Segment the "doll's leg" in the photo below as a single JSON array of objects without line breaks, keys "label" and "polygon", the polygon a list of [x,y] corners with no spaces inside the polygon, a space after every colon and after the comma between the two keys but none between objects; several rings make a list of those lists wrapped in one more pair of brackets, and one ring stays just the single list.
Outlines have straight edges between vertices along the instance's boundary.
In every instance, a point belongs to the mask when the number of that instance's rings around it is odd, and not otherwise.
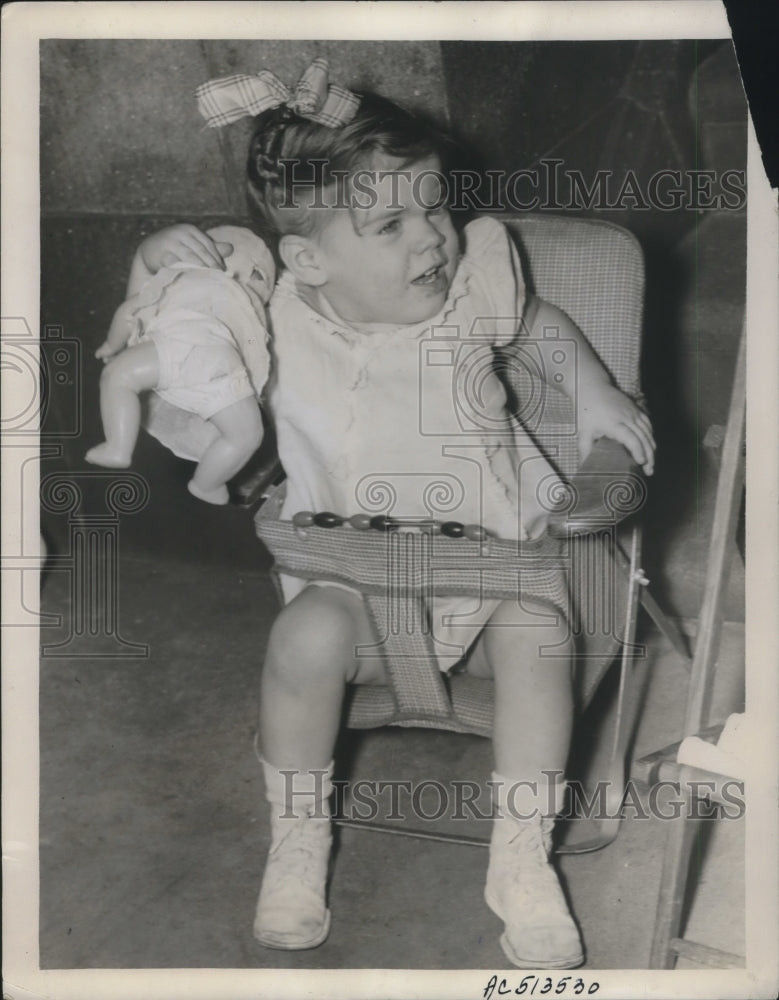
[{"label": "doll's leg", "polygon": [[130,464],[140,425],[141,414],[139,393],[156,387],[159,381],[159,359],[156,347],[151,341],[131,347],[119,354],[104,367],[100,381],[100,403],[105,442],[87,451],[86,460],[90,463],[112,468],[127,468]]},{"label": "doll's leg", "polygon": [[99,359],[108,359],[119,353],[127,344],[133,325],[132,321],[136,300],[133,298],[122,303],[115,312],[105,340],[95,353],[95,357]]},{"label": "doll's leg", "polygon": [[236,402],[213,415],[210,419],[220,434],[202,456],[188,487],[191,493],[200,499],[216,504],[226,504],[229,498],[226,482],[243,467],[262,442],[263,428],[261,413],[254,397],[247,397]]},{"label": "doll's leg", "polygon": [[478,672],[480,662],[488,666],[495,679],[494,749],[496,770],[493,775],[496,811],[491,842],[485,896],[488,905],[506,924],[501,943],[506,956],[519,967],[574,968],[583,960],[581,941],[550,859],[552,832],[556,813],[562,811],[565,788],[563,778],[568,756],[573,713],[572,682],[572,646],[565,621],[550,622],[550,609],[526,603],[523,609],[508,601],[498,607],[484,631],[481,650],[474,650],[474,669]]},{"label": "doll's leg", "polygon": [[284,608],[272,629],[262,676],[260,726],[266,794],[271,810],[271,845],[261,887],[254,925],[254,936],[267,947],[292,950],[316,947],[326,939],[331,921],[325,896],[332,837],[328,799],[332,789],[332,756],[340,722],[345,685],[349,680],[368,683],[383,678],[380,660],[356,661],[355,644],[371,644],[375,639],[359,595],[328,587],[310,586]]}]

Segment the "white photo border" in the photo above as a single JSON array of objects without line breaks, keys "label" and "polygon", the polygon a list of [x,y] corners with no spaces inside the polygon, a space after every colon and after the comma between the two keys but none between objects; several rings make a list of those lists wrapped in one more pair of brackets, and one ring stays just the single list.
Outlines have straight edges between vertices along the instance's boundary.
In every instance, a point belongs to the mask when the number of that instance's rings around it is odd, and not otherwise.
[{"label": "white photo border", "polygon": [[[726,38],[730,36],[723,6],[715,1],[682,2],[474,3],[63,3],[11,4],[3,8],[2,65],[3,231],[2,317],[26,317],[33,332],[39,327],[40,203],[38,180],[39,40],[43,38],[298,38],[334,38],[409,39],[425,39],[576,40],[656,38]],[[449,972],[389,970],[326,970],[322,971],[187,969],[45,971],[38,965],[38,634],[31,628],[3,632],[3,871],[4,995],[15,998],[134,998],[138,997],[241,998],[313,996],[318,998],[481,997],[485,981],[484,969]],[[766,182],[751,122],[749,130],[747,296],[748,361],[747,620],[747,714],[758,746],[777,747],[777,698],[766,695],[765,676],[775,677],[779,654],[776,628],[777,588],[777,431],[779,427],[777,247],[776,193]],[[657,972],[612,970],[597,972],[601,997],[758,997],[775,995],[777,980],[777,769],[775,755],[760,753],[747,818],[747,969]],[[14,517],[3,516],[3,553],[34,550],[36,524],[25,521],[26,538],[17,538]],[[20,503],[19,483],[3,479],[3,511]],[[2,603],[16,599],[9,590]]]}]

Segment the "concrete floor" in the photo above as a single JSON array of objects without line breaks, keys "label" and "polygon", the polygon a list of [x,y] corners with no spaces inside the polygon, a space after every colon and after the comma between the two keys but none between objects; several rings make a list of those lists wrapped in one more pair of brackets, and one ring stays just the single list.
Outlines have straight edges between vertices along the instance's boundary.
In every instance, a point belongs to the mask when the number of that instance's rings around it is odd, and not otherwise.
[{"label": "concrete floor", "polygon": [[[123,636],[148,643],[151,654],[145,660],[44,658],[41,693],[41,968],[400,968],[419,969],[502,968],[505,964],[498,943],[500,924],[482,902],[485,850],[341,829],[331,888],[333,930],[326,944],[312,952],[288,953],[264,950],[251,938],[251,921],[268,841],[267,813],[252,745],[265,620],[275,598],[263,573],[235,573],[226,567],[197,573],[189,566],[130,559],[122,561],[121,582]],[[663,821],[635,819],[628,807],[617,841],[600,853],[563,858],[560,866],[585,938],[589,969],[646,968],[665,833]],[[359,735],[350,749],[352,779],[401,777],[412,780],[487,779],[492,764],[487,740],[426,731],[379,730]],[[697,941],[743,950],[743,847],[741,822],[722,822],[711,829],[689,925]],[[641,709],[633,755],[638,756],[678,738],[685,692],[685,667],[658,632],[647,630],[647,655],[635,669]],[[738,702],[743,640],[741,625],[726,627],[715,712],[723,715]],[[70,597],[66,573],[51,573],[44,591],[46,609],[67,608]],[[483,835],[485,823],[469,819],[464,832]]]}]

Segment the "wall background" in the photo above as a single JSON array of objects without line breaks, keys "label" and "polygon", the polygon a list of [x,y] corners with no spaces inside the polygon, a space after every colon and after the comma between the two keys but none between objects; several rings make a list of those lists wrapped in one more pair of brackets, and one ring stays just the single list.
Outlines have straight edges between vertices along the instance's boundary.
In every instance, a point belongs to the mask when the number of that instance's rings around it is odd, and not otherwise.
[{"label": "wall background", "polygon": [[41,158],[42,212],[62,212],[134,214],[244,214],[244,162],[251,124],[249,119],[221,129],[208,129],[196,109],[195,89],[208,79],[270,67],[288,86],[296,81],[314,57],[327,56],[334,80],[376,91],[445,118],[447,109],[440,45],[434,42],[179,41],[95,40],[46,40],[41,43]]}]

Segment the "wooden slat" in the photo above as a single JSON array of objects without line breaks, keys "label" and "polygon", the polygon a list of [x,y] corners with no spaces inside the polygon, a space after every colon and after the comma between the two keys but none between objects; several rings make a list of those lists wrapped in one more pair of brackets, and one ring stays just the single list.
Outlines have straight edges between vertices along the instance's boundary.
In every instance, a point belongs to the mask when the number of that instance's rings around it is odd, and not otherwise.
[{"label": "wooden slat", "polygon": [[746,339],[742,330],[722,454],[722,462],[717,489],[704,594],[691,672],[684,735],[693,735],[706,724],[711,697],[713,671],[719,649],[722,621],[722,605],[729,575],[727,571],[735,549],[734,538],[744,480],[744,444],[746,381],[745,361]]},{"label": "wooden slat", "polygon": [[[689,810],[687,815],[683,814],[669,821],[661,874],[654,931],[650,959],[650,969],[673,969],[676,957],[669,944],[677,937],[680,927],[691,855],[698,827],[698,821],[688,818]],[[688,807],[690,801],[686,795]]]},{"label": "wooden slat", "polygon": [[717,968],[745,968],[745,958],[741,956],[685,939],[675,938],[669,942],[669,949],[680,957],[684,957],[700,965]]},{"label": "wooden slat", "polygon": [[[681,741],[677,741],[662,748],[633,761],[632,776],[648,786],[656,783],[659,779],[659,770],[662,765],[670,762],[675,763]],[[699,738],[712,743],[716,743],[723,729],[723,724],[717,724],[706,728],[698,733]]]},{"label": "wooden slat", "polygon": [[[719,649],[722,621],[722,605],[728,578],[729,563],[735,549],[734,538],[744,480],[745,392],[746,388],[745,365],[746,336],[742,328],[719,475],[704,594],[690,677],[683,736],[699,734],[708,720],[714,669]],[[690,812],[671,821],[664,855],[650,963],[651,969],[673,968],[679,954],[701,964],[728,967],[738,957],[678,937],[693,844],[698,822]],[[690,783],[694,781],[713,781],[715,789],[709,797],[718,800],[727,777],[677,763],[677,744],[644,758],[644,767],[651,780],[677,780],[689,808],[698,793]]]}]

